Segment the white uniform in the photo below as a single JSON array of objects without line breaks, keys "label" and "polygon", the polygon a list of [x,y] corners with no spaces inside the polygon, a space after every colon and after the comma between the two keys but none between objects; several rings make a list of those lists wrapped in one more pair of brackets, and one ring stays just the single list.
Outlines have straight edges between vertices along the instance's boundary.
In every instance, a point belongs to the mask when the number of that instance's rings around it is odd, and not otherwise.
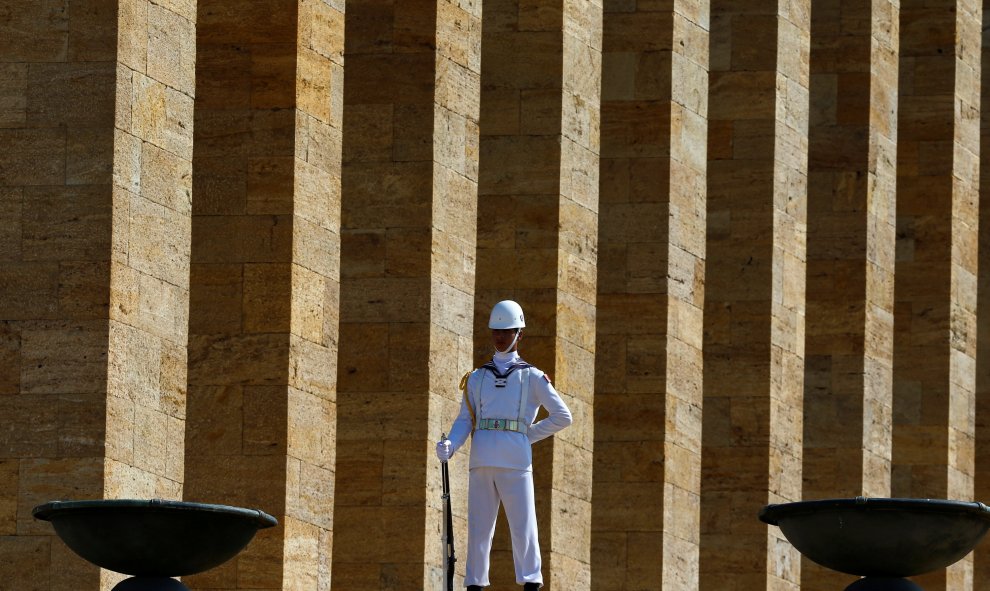
[{"label": "white uniform", "polygon": [[[459,414],[450,431],[451,453],[460,448],[474,430],[470,458],[468,513],[468,540],[465,585],[489,586],[489,560],[499,503],[504,505],[510,530],[517,583],[542,583],[541,564],[533,489],[531,444],[547,437],[571,424],[571,413],[544,373],[521,360],[516,351],[496,354],[492,362],[473,371],[468,378],[467,389]],[[540,405],[547,409],[549,416],[537,423],[533,423]]]}]

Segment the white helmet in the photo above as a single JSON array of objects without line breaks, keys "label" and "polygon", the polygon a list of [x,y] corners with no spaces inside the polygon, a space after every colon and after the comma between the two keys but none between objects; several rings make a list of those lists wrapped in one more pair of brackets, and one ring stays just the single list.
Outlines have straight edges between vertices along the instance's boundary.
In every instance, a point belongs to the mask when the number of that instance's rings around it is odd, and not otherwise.
[{"label": "white helmet", "polygon": [[489,329],[517,329],[525,327],[525,323],[523,311],[520,305],[514,301],[510,300],[506,300],[496,303],[491,312],[489,324]]}]

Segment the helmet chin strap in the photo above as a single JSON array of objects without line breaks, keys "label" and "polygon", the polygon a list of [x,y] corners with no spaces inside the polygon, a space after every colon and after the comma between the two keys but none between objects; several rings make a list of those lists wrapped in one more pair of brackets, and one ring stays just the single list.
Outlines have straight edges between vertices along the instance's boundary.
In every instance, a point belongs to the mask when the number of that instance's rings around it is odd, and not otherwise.
[{"label": "helmet chin strap", "polygon": [[513,350],[513,349],[516,344],[521,333],[521,328],[517,328],[515,335],[512,341],[504,351],[499,350],[497,346],[495,348],[496,352],[503,354]]}]

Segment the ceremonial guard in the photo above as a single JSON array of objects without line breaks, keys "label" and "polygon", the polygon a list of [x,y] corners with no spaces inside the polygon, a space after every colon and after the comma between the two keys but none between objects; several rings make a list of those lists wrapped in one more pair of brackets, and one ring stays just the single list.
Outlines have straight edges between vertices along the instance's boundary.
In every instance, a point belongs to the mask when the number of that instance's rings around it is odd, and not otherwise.
[{"label": "ceremonial guard", "polygon": [[[495,352],[492,360],[467,375],[462,383],[464,395],[459,414],[452,426],[448,438],[438,442],[436,452],[439,459],[445,463],[469,438],[473,436],[469,460],[468,533],[465,585],[469,591],[478,591],[489,584],[489,559],[499,505],[504,505],[511,536],[516,582],[524,586],[524,591],[535,591],[542,586],[541,561],[536,517],[532,471],[532,444],[548,437],[571,424],[571,414],[546,374],[521,359],[517,351],[525,322],[522,308],[515,301],[507,300],[494,305],[489,321]],[[540,405],[548,411],[548,416],[539,422],[533,423]]]}]

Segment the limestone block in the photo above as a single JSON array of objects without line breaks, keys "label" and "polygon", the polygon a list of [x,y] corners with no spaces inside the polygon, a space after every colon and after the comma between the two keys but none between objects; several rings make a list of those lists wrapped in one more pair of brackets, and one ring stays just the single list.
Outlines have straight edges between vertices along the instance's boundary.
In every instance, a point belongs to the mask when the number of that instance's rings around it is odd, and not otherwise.
[{"label": "limestone block", "polygon": [[549,532],[554,542],[553,552],[555,556],[562,555],[572,558],[576,564],[572,565],[572,576],[587,568],[589,558],[587,554],[591,537],[591,501],[580,499],[560,490],[555,490],[552,502],[555,506]]},{"label": "limestone block", "polygon": [[14,394],[19,392],[20,386],[21,362],[21,343],[20,331],[12,327],[11,322],[0,323],[0,394]]},{"label": "limestone block", "polygon": [[171,481],[147,471],[130,465],[120,463],[108,458],[105,462],[105,494],[110,498],[151,498],[178,499],[181,495],[181,484]]},{"label": "limestone block", "polygon": [[320,529],[304,521],[293,517],[285,516],[285,544],[283,556],[283,579],[285,587],[291,589],[317,589],[317,573],[308,567],[313,557],[319,555],[319,537]]},{"label": "limestone block", "polygon": [[34,260],[69,260],[98,261],[104,258],[109,242],[110,199],[104,188],[77,185],[76,187],[26,189],[23,194],[26,215],[22,216],[22,247],[31,252],[30,258]]},{"label": "limestone block", "polygon": [[590,510],[592,487],[591,477],[585,467],[591,464],[591,452],[586,449],[582,449],[562,439],[554,439],[554,453],[559,454],[559,458],[566,458],[566,462],[561,461],[561,469],[555,470],[554,475],[555,486],[568,492],[566,499],[578,506],[566,506],[565,514],[572,512],[580,514],[574,517],[578,519],[576,530],[569,536],[579,536],[583,527],[580,513],[583,509],[580,505],[585,505],[584,509]]},{"label": "limestone block", "polygon": [[[561,257],[561,266],[559,284],[570,293],[576,294],[577,297],[585,301],[593,299],[596,282],[596,275],[594,261],[589,261],[573,254],[564,252]],[[589,338],[583,337],[575,340],[584,347],[592,342]],[[581,322],[574,330],[588,329],[586,322]],[[583,312],[589,312],[588,308],[584,308]]]},{"label": "limestone block", "polygon": [[137,196],[131,196],[129,210],[130,215],[128,227],[130,231],[127,242],[128,259],[131,265],[135,270],[153,277],[160,277],[164,276],[166,232],[165,228],[167,211],[165,207],[149,199]]},{"label": "limestone block", "polygon": [[46,319],[56,319],[58,312],[58,287],[59,269],[56,263],[24,263],[13,262],[5,263],[0,271],[1,286],[0,292],[3,296],[0,300],[0,310],[5,318],[11,320]]},{"label": "limestone block", "polygon": [[[517,65],[513,68],[500,68],[491,72],[491,85],[503,88],[531,89],[546,88],[560,88],[562,81],[560,55],[560,33],[539,31],[521,31],[490,36],[486,35],[483,43],[485,59],[498,60],[503,63],[512,63]],[[486,72],[486,80],[490,78]]]},{"label": "limestone block", "polygon": [[263,455],[284,455],[286,447],[286,436],[288,427],[286,406],[283,402],[285,398],[285,389],[281,386],[244,386],[242,402],[243,410],[241,449],[246,456]]},{"label": "limestone block", "polygon": [[41,535],[51,536],[51,525],[34,519],[30,514],[33,507],[57,498],[86,499],[102,498],[103,488],[103,459],[91,458],[71,458],[51,459],[45,458],[21,459],[20,464],[17,515],[17,536]]},{"label": "limestone block", "polygon": [[296,124],[300,131],[297,135],[296,142],[296,155],[311,165],[330,174],[334,178],[339,178],[341,171],[342,132],[340,125],[340,119],[336,115],[332,122],[323,122],[309,115],[298,112],[296,120]]},{"label": "limestone block", "polygon": [[430,134],[430,130],[433,125],[433,119],[429,114],[436,110],[435,106],[425,103],[415,103],[413,104],[397,104],[393,106],[393,134],[391,138],[391,153],[390,160],[398,162],[425,161],[431,159],[433,147]]},{"label": "limestone block", "polygon": [[352,282],[353,289],[343,290],[341,294],[342,309],[347,310],[357,322],[372,322],[386,320],[393,322],[413,322],[420,318],[424,318],[429,306],[428,296],[420,289],[421,279],[412,278],[376,279],[357,279]]},{"label": "limestone block", "polygon": [[26,3],[5,2],[4,37],[0,44],[0,52],[12,62],[52,62],[65,60],[67,55],[70,10],[65,2],[49,2],[41,0],[34,0]]},{"label": "limestone block", "polygon": [[195,44],[196,40],[195,15],[188,17],[189,7],[184,7],[187,14],[183,15],[174,11],[168,6],[149,3],[147,10],[147,67],[145,72],[148,76],[190,96],[195,95]]},{"label": "limestone block", "polygon": [[190,383],[201,385],[223,385],[227,384],[260,385],[273,385],[284,382],[287,368],[277,352],[288,350],[288,337],[283,334],[267,334],[228,335],[190,335],[189,374]]},{"label": "limestone block", "polygon": [[9,147],[0,157],[0,169],[8,185],[20,186],[29,185],[62,185],[65,179],[65,130],[54,128],[40,128],[38,129],[0,129],[0,142]]},{"label": "limestone block", "polygon": [[[597,213],[597,198],[599,182],[598,169],[595,165],[598,157],[597,153],[598,149],[597,145],[590,149],[586,146],[581,146],[565,138],[561,144],[560,163],[560,194],[593,212]],[[598,137],[597,121],[588,134]]]},{"label": "limestone block", "polygon": [[338,64],[343,63],[344,33],[344,18],[343,9],[328,2],[320,2],[313,0],[305,0],[299,4],[299,42],[304,46],[329,59]]},{"label": "limestone block", "polygon": [[134,405],[134,442],[133,467],[158,475],[164,475],[167,453],[167,416],[159,411],[147,408],[141,405]]},{"label": "limestone block", "polygon": [[280,263],[255,263],[242,265],[243,281],[243,299],[240,303],[243,322],[242,330],[246,333],[267,333],[286,332],[290,325],[291,304],[289,297],[292,286],[292,270],[290,264]]},{"label": "limestone block", "polygon": [[390,439],[384,442],[383,451],[383,472],[381,477],[382,495],[382,503],[387,507],[395,507],[404,506],[408,508],[422,505],[427,492],[426,485],[420,478],[409,473],[409,467],[423,461],[425,451],[421,445],[413,445],[411,440],[401,439]]},{"label": "limestone block", "polygon": [[[287,500],[286,509],[287,517],[327,530],[333,530],[333,503],[334,475],[333,471],[311,465],[291,457],[288,459],[287,476]],[[311,553],[309,560],[316,555]]]},{"label": "limestone block", "polygon": [[111,179],[113,144],[114,137],[109,128],[76,128],[67,130],[66,137],[66,183],[70,185],[88,185],[105,184]]},{"label": "limestone block", "polygon": [[292,325],[291,329],[294,334],[314,343],[325,344],[324,334],[327,296],[328,282],[324,276],[294,264],[291,271],[292,275],[291,285],[293,293],[285,295],[290,299],[292,310]]},{"label": "limestone block", "polygon": [[[388,327],[380,323],[369,322],[365,323],[348,323],[347,333],[351,335],[353,346],[342,348],[339,352],[338,365],[340,369],[338,389],[346,392],[384,390],[387,386],[387,374],[382,369],[384,361],[380,352],[388,349]],[[347,308],[343,305],[346,300],[342,289],[342,317],[346,314]]]},{"label": "limestone block", "polygon": [[27,123],[33,126],[109,126],[113,119],[112,90],[116,83],[114,77],[115,65],[105,62],[74,62],[66,63],[32,64],[28,71],[27,104]]},{"label": "limestone block", "polygon": [[[392,322],[389,327],[390,341],[408,343],[403,349],[403,356],[389,355],[387,360],[388,366],[388,381],[390,389],[408,392],[427,391],[429,383],[428,376],[424,364],[410,363],[410,360],[426,359],[429,351],[429,327],[426,323],[412,322]],[[391,436],[413,438],[417,436],[420,423],[413,422],[387,426]],[[406,408],[410,416],[417,416],[416,413],[422,412],[422,408],[416,404],[417,400],[413,399],[397,408]],[[421,311],[419,317],[426,318],[426,311]],[[401,316],[389,316],[400,319]]]},{"label": "limestone block", "polygon": [[202,116],[202,111],[218,109],[235,110],[246,109],[251,106],[252,81],[250,76],[252,59],[252,46],[244,44],[203,44],[196,57],[196,63],[198,91],[196,95],[197,107],[197,118]]},{"label": "limestone block", "polygon": [[187,455],[194,457],[206,455],[233,455],[242,453],[242,445],[247,439],[247,435],[242,433],[242,425],[248,413],[244,412],[243,393],[244,388],[239,386],[190,386],[187,411],[189,418],[187,424],[189,434]]},{"label": "limestone block", "polygon": [[334,231],[339,227],[339,212],[340,196],[339,189],[332,189],[337,184],[333,175],[329,172],[297,160],[295,171],[294,196],[293,206],[295,215],[322,228]]},{"label": "limestone block", "polygon": [[[559,212],[555,208],[549,209],[550,204],[560,199],[553,194],[524,194],[520,196],[500,196],[497,202],[483,199],[479,203],[479,210],[484,214],[487,208],[497,204],[499,211],[517,211],[518,217],[503,216],[486,216],[486,223],[478,227],[478,244],[486,249],[511,248],[519,249],[519,258],[528,256],[536,258],[547,257],[546,253],[531,254],[525,251],[537,251],[556,248],[556,235],[549,229],[557,225]],[[523,281],[534,281],[535,277],[528,273],[520,273]],[[496,279],[495,283],[502,283]]]},{"label": "limestone block", "polygon": [[434,94],[435,104],[475,120],[479,117],[480,105],[480,73],[448,59],[438,59],[436,66],[437,85]]},{"label": "limestone block", "polygon": [[47,535],[23,536],[15,536],[11,535],[0,538],[0,559],[9,568],[5,568],[5,575],[9,584],[25,591],[40,591],[50,589],[48,574],[50,568],[51,554],[51,548],[54,538]]},{"label": "limestone block", "polygon": [[103,453],[105,448],[106,404],[98,394],[67,394],[59,396],[57,401],[58,415],[57,433],[59,457],[92,457]]},{"label": "limestone block", "polygon": [[141,156],[143,148],[141,139],[115,127],[113,141],[113,183],[130,193],[137,195],[141,193]]},{"label": "limestone block", "polygon": [[[543,131],[544,127],[549,131],[555,114],[559,116],[560,104],[551,98],[555,94],[549,91],[527,90],[523,93],[515,89],[487,89],[482,98],[486,135],[510,135],[519,133],[523,113],[527,113],[525,128]],[[525,94],[525,101],[521,98]]]},{"label": "limestone block", "polygon": [[600,484],[606,486],[611,482],[644,483],[656,483],[663,472],[665,459],[663,441],[651,440],[624,440],[620,431],[611,426],[607,433],[603,433],[604,438],[595,441],[595,460],[594,473],[596,492]]},{"label": "limestone block", "polygon": [[140,158],[140,187],[142,197],[182,214],[188,215],[191,211],[192,195],[192,163],[149,142],[142,142]]},{"label": "limestone block", "polygon": [[17,527],[17,499],[19,476],[19,460],[1,460],[0,465],[0,510],[0,536],[15,536]]},{"label": "limestone block", "polygon": [[334,401],[336,393],[336,365],[332,363],[334,350],[327,345],[315,343],[290,335],[290,352],[292,356],[289,369],[289,386],[302,389],[326,400]]},{"label": "limestone block", "polygon": [[661,157],[669,154],[669,148],[658,143],[654,138],[665,136],[670,124],[670,110],[658,108],[650,101],[615,101],[602,103],[602,152],[612,158]]},{"label": "limestone block", "polygon": [[[658,493],[656,483],[631,483],[612,483],[608,485],[609,497],[625,499],[625,503],[602,503],[601,507],[595,505],[595,512],[602,511],[601,518],[604,523],[608,523],[613,531],[660,531],[662,527],[662,519],[663,513],[661,509],[662,495]],[[644,511],[642,507],[652,507],[657,510]]]},{"label": "limestone block", "polygon": [[291,157],[249,157],[233,165],[227,163],[226,159],[214,160],[203,166],[209,169],[208,179],[200,190],[195,190],[197,195],[210,200],[212,204],[204,206],[202,213],[245,213],[257,215],[282,215],[291,213],[290,190],[295,163]]},{"label": "limestone block", "polygon": [[248,262],[254,263],[277,262],[286,258],[291,253],[292,239],[292,225],[287,216],[196,216],[194,220],[197,229],[193,234],[193,242],[192,251],[203,253],[197,262],[219,263]]},{"label": "limestone block", "polygon": [[[438,106],[434,111],[434,135],[445,139],[434,143],[433,150],[433,157],[440,166],[464,178],[459,179],[451,174],[445,174],[446,183],[438,183],[438,188],[443,188],[446,196],[451,196],[461,202],[465,201],[465,197],[473,193],[473,190],[458,191],[447,183],[454,183],[466,187],[472,187],[477,176],[477,151],[472,152],[468,136],[477,133],[476,114],[473,120],[467,118],[460,114]],[[435,170],[434,175],[441,171]],[[453,205],[459,209],[458,204]]]},{"label": "limestone block", "polygon": [[197,326],[197,331],[205,334],[240,330],[241,323],[242,281],[240,265],[208,264],[193,264],[191,268],[191,284],[197,287],[191,291],[189,308],[190,312],[190,326]]},{"label": "limestone block", "polygon": [[149,30],[148,15],[150,3],[146,0],[119,0],[118,7],[117,42],[118,48],[118,58],[123,65],[137,72],[146,73],[148,62]]},{"label": "limestone block", "polygon": [[[331,61],[327,57],[307,48],[301,48],[297,54],[297,63],[298,77],[296,95],[297,104],[298,108],[324,122],[334,121],[331,109],[331,102],[326,99],[333,84],[334,72]],[[283,65],[280,71],[286,71]]]},{"label": "limestone block", "polygon": [[[380,486],[372,486],[380,481],[384,466],[383,461],[383,443],[366,440],[357,440],[347,441],[341,438],[337,442],[337,473],[346,473],[350,478],[354,478],[363,486],[338,486],[335,493],[335,507],[365,507],[382,504],[382,491]],[[342,531],[340,527],[341,512],[335,514],[335,523],[338,533]],[[340,422],[340,428],[349,429],[348,423]],[[348,412],[341,406],[341,416]]]},{"label": "limestone block", "polygon": [[288,420],[291,427],[288,431],[287,448],[289,455],[303,462],[302,470],[315,474],[313,470],[320,469],[324,471],[332,470],[334,465],[334,428],[336,424],[336,409],[333,401],[292,388],[290,388],[288,398]]},{"label": "limestone block", "polygon": [[391,156],[393,129],[393,111],[395,107],[391,104],[358,104],[348,107],[348,111],[355,115],[348,118],[346,129],[347,136],[355,138],[353,142],[349,142],[343,157],[345,162],[362,161],[386,161],[391,160]]},{"label": "limestone block", "polygon": [[[667,568],[671,571],[679,571],[685,569],[682,574],[673,576],[687,577],[692,572],[696,575],[698,567],[697,546],[700,541],[700,495],[690,489],[683,489],[676,485],[669,483],[665,483],[663,492],[665,516],[664,520],[665,524],[669,524],[665,531],[669,534],[664,540],[665,544],[674,544],[674,548],[680,549],[678,553],[685,554],[686,562],[677,562]],[[693,472],[695,476],[700,478],[700,471],[696,469]],[[699,481],[695,481],[693,490],[698,490]]]},{"label": "limestone block", "polygon": [[[628,425],[621,430],[616,430],[610,435],[596,441],[596,446],[599,441],[624,441],[628,442],[643,441],[652,441],[656,436],[650,425],[664,421],[663,400],[655,394],[608,393],[608,405],[595,405],[595,422],[608,425]],[[637,421],[627,424],[630,416],[639,417]]]},{"label": "limestone block", "polygon": [[355,78],[354,83],[349,79],[344,92],[362,97],[362,102],[371,104],[380,103],[427,104],[433,101],[433,81],[434,57],[432,53],[420,52],[385,55],[361,54],[349,55],[347,67],[359,70],[379,72],[379,76]]},{"label": "limestone block", "polygon": [[626,12],[614,11],[610,8],[607,17],[604,21],[604,36],[607,41],[604,51],[608,54],[642,52],[659,52],[672,50],[670,38],[654,34],[658,31],[669,31],[673,28],[673,12],[660,10],[652,12]]},{"label": "limestone block", "polygon": [[92,392],[102,390],[105,383],[105,371],[107,359],[106,346],[106,325],[96,322],[91,324],[39,326],[35,328],[25,328],[21,334],[21,393],[54,394],[65,392],[67,387],[73,392]]},{"label": "limestone block", "polygon": [[[433,232],[433,246],[434,252],[445,254],[433,263],[434,273],[438,279],[455,290],[465,293],[473,292],[473,281],[467,277],[473,274],[476,264],[474,242],[470,237],[466,239],[444,232]],[[466,320],[470,323],[472,314],[467,314]],[[442,314],[449,315],[449,311],[443,311]],[[446,322],[444,326],[450,326]]]},{"label": "limestone block", "polygon": [[401,162],[393,164],[385,170],[378,166],[349,167],[344,181],[344,189],[352,191],[356,199],[360,199],[363,204],[360,211],[348,212],[349,218],[348,227],[359,228],[372,228],[384,226],[390,228],[425,228],[431,211],[426,196],[431,194],[432,174],[432,162]]},{"label": "limestone block", "polygon": [[[558,294],[559,302],[557,311],[558,327],[558,333],[559,337],[590,353],[594,352],[594,333],[595,317],[593,305],[566,292]],[[576,364],[580,362],[575,359],[572,363]],[[581,361],[593,361],[590,359],[585,359]]]},{"label": "limestone block", "polygon": [[132,75],[133,90],[131,128],[133,133],[139,137],[177,155],[187,161],[192,159],[192,126],[193,101],[192,97],[140,73],[136,72]]},{"label": "limestone block", "polygon": [[[0,189],[0,217],[8,221],[0,230],[0,261],[12,263],[19,262],[23,259],[21,244],[22,236],[23,200],[23,189],[19,187]],[[12,282],[3,282],[4,286],[19,285]],[[0,300],[10,301],[13,299],[5,297]],[[53,265],[48,265],[50,269]]]},{"label": "limestone block", "polygon": [[[431,324],[436,327],[442,328],[449,332],[449,337],[453,339],[451,346],[456,347],[457,335],[463,335],[470,334],[473,320],[473,307],[474,303],[470,293],[459,290],[456,286],[452,286],[444,282],[442,277],[431,281],[433,300],[431,304]],[[466,368],[453,368],[450,377],[459,380],[462,374],[461,369],[466,370]],[[457,356],[450,355],[449,359],[453,364],[460,361]]]},{"label": "limestone block", "polygon": [[197,135],[197,157],[201,141],[204,155],[211,156],[271,157],[272,154],[291,154],[295,143],[294,126],[296,109],[269,109],[265,110],[219,110],[197,113],[197,125],[207,128],[204,132]]},{"label": "limestone block", "polygon": [[13,397],[6,396],[0,399],[0,408],[6,418],[7,427],[0,437],[0,445],[5,457],[16,458],[53,456],[57,454],[57,399],[52,395],[33,396],[30,400],[22,402]]},{"label": "limestone block", "polygon": [[559,181],[556,173],[549,174],[557,169],[557,158],[552,155],[557,152],[551,147],[559,141],[552,137],[536,136],[512,136],[483,142],[481,150],[481,162],[491,159],[502,164],[498,168],[482,166],[479,176],[479,184],[492,194],[500,195],[521,194],[543,194],[556,192]]}]

